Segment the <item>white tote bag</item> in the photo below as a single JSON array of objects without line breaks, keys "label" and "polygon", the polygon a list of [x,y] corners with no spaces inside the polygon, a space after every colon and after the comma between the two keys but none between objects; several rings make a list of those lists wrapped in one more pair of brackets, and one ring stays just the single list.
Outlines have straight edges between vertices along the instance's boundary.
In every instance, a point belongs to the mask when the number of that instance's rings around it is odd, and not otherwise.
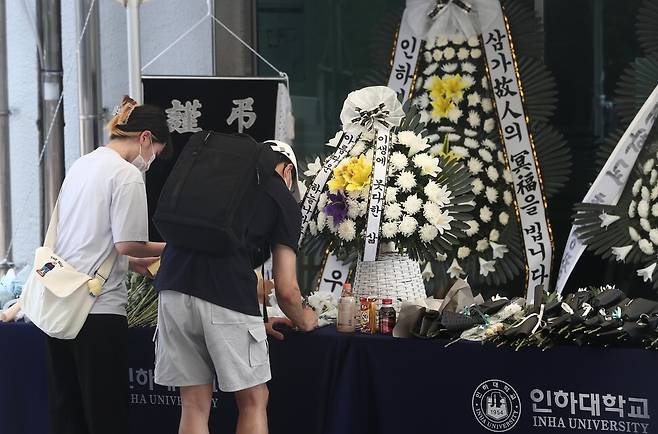
[{"label": "white tote bag", "polygon": [[101,265],[93,277],[79,272],[55,253],[54,249],[57,238],[57,231],[59,211],[56,203],[46,235],[43,247],[36,249],[33,269],[24,286],[21,296],[22,309],[27,317],[38,327],[51,337],[62,339],[72,339],[76,337],[84,324],[96,298],[100,293],[115,263],[118,254],[115,248]]}]

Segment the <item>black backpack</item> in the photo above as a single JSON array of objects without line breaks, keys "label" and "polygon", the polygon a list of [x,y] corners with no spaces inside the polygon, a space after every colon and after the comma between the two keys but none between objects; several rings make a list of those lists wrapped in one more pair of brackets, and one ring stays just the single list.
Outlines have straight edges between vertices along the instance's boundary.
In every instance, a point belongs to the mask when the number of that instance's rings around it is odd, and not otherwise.
[{"label": "black backpack", "polygon": [[193,134],[184,148],[163,187],[153,219],[155,225],[166,242],[176,246],[212,254],[231,253],[236,246],[243,243],[251,210],[255,204],[256,194],[268,177],[273,176],[276,159],[274,152],[265,144],[257,142],[246,134],[228,134],[206,131]]}]

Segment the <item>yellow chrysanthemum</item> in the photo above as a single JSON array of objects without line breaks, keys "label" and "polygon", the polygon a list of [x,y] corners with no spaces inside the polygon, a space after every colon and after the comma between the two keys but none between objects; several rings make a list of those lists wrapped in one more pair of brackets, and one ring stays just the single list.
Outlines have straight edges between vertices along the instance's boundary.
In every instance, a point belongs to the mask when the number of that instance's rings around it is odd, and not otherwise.
[{"label": "yellow chrysanthemum", "polygon": [[443,88],[445,92],[445,97],[455,102],[460,101],[463,97],[463,90],[466,86],[465,82],[460,75],[450,75],[443,77],[442,82]]},{"label": "yellow chrysanthemum", "polygon": [[434,75],[429,78],[427,83],[427,87],[430,92],[431,98],[435,99],[442,98],[445,93],[443,82],[438,76]]},{"label": "yellow chrysanthemum", "polygon": [[454,106],[451,101],[445,98],[441,97],[432,100],[431,103],[433,109],[432,112],[432,118],[437,119],[447,117],[449,112]]},{"label": "yellow chrysanthemum", "polygon": [[335,192],[339,190],[349,191],[359,191],[370,184],[372,171],[372,164],[368,162],[364,154],[357,157],[352,157],[345,163],[338,166],[333,172],[333,178],[328,182],[328,186],[331,192]]}]

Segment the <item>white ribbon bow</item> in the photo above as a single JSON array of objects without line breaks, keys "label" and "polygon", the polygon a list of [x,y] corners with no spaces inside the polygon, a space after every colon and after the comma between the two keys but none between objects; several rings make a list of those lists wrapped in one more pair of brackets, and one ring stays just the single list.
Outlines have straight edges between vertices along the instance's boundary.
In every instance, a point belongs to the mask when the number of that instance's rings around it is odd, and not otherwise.
[{"label": "white ribbon bow", "polygon": [[406,5],[405,18],[410,28],[414,30],[415,36],[428,40],[434,39],[441,35],[449,36],[461,34],[468,38],[482,34],[481,29],[486,28],[500,15],[500,9],[497,4],[499,0],[407,0]]},{"label": "white ribbon bow", "polygon": [[404,116],[404,111],[395,91],[385,86],[371,86],[350,93],[345,101],[340,117],[344,132],[356,134],[381,128],[389,130],[393,127],[399,126]]}]

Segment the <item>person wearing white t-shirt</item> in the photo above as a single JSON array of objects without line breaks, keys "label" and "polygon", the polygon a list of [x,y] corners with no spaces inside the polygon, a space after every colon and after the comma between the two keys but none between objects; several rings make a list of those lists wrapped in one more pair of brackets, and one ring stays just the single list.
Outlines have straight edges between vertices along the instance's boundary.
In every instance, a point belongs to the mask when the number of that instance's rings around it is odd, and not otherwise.
[{"label": "person wearing white t-shirt", "polygon": [[74,340],[62,340],[48,337],[52,434],[116,434],[128,432],[127,320],[126,315],[127,293],[125,278],[129,269],[149,276],[147,269],[163,251],[164,243],[149,242],[147,200],[143,175],[156,157],[171,153],[170,134],[164,113],[160,108],[139,104],[125,96],[121,106],[107,126],[110,142],[77,160],[68,171],[60,192],[58,229],[55,251],[78,271],[93,275],[114,249],[119,253],[117,260],[81,331]]}]

